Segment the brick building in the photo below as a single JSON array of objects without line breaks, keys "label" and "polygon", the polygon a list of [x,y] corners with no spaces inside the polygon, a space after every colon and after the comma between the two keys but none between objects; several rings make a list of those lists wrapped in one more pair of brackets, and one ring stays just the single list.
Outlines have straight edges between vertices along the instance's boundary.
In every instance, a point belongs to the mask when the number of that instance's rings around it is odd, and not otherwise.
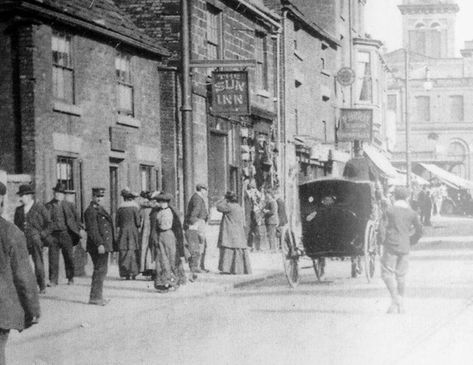
[{"label": "brick building", "polygon": [[[28,174],[32,176],[39,198],[45,200],[51,198],[51,190],[58,180],[63,182],[69,191],[69,198],[75,200],[79,209],[83,210],[91,197],[91,186],[107,187],[106,206],[115,210],[119,201],[119,191],[126,186],[135,191],[160,189],[162,182],[162,156],[167,152],[161,148],[161,104],[159,63],[168,52],[138,29],[111,0],[82,1],[78,0],[6,1],[0,3],[0,48],[4,62],[0,62],[0,118],[2,130],[0,134],[0,169],[12,174]],[[167,83],[172,83],[172,78],[166,79],[168,70],[161,70]]]},{"label": "brick building", "polygon": [[[217,115],[213,110],[210,90],[214,68],[192,68],[192,95],[193,183],[203,182],[209,184],[209,196],[213,214],[213,204],[224,195],[228,189],[241,193],[243,180],[254,178],[259,186],[271,186],[277,182],[277,148],[278,120],[276,66],[277,29],[279,17],[263,5],[262,0],[196,0],[189,2],[190,12],[190,44],[191,62],[206,60],[256,60],[256,67],[248,68],[250,91],[250,114],[242,116],[227,116]],[[152,2],[144,0],[117,0],[117,4],[131,16],[136,24],[148,34],[162,40],[164,45],[173,52],[169,65],[178,65],[181,58],[180,39],[180,0],[156,1]],[[239,67],[220,67],[219,70],[241,70]],[[178,182],[182,182],[182,172],[178,167],[177,176]],[[178,157],[182,158],[180,145]],[[176,121],[180,129],[179,116]],[[178,166],[182,165],[182,160],[178,160]]]},{"label": "brick building", "polygon": [[455,40],[455,25],[456,15],[460,9],[456,2],[452,0],[447,1],[431,0],[425,1],[415,0],[405,0],[399,7],[403,17],[403,48],[389,53],[385,56],[395,74],[389,85],[388,100],[388,108],[394,113],[397,124],[397,141],[394,151],[394,162],[405,169],[406,162],[404,100],[405,49],[409,50],[408,66],[409,88],[408,106],[410,126],[410,148],[413,171],[421,175],[427,172],[418,164],[422,163],[435,164],[468,180],[473,177],[473,168],[471,154],[473,147],[473,107],[471,101],[473,97],[473,42],[465,42],[465,49],[461,51],[461,56],[457,56],[454,48]]}]

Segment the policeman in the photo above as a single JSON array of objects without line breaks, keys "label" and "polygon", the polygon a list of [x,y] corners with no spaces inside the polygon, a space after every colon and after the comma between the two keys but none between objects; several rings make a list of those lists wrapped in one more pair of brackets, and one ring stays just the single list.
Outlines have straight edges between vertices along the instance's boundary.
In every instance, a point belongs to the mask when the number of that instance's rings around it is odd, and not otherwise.
[{"label": "policeman", "polygon": [[94,268],[92,278],[89,304],[105,306],[109,301],[103,298],[103,283],[107,273],[108,267],[108,257],[109,252],[113,252],[114,242],[114,232],[113,221],[111,217],[101,205],[105,192],[105,188],[92,188],[92,201],[84,213],[87,235],[87,248],[92,260]]}]

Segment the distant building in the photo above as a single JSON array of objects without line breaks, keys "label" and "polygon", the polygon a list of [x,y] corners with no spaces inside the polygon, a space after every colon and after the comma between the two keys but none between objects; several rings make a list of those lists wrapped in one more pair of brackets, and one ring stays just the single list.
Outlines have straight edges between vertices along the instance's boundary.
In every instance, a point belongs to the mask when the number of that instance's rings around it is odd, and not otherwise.
[{"label": "distant building", "polygon": [[[411,129],[410,148],[414,172],[422,173],[422,169],[418,163],[433,163],[464,178],[472,178],[472,168],[471,153],[473,146],[473,79],[473,42],[466,42],[465,49],[461,51],[461,57],[455,55],[455,19],[459,8],[455,1],[425,0],[406,0],[399,7],[403,17],[403,43],[405,48],[409,50],[409,60],[408,71],[410,81],[408,107]],[[388,53],[385,57],[395,75],[390,81],[387,99],[388,109],[395,113],[397,124],[396,144],[393,157],[394,163],[405,169],[405,161],[404,76],[405,69],[404,62],[405,51],[401,49]]]},{"label": "distant building", "polygon": [[114,211],[119,203],[119,191],[126,186],[135,191],[160,189],[162,180],[161,161],[163,152],[159,143],[161,135],[160,78],[158,67],[161,61],[169,52],[139,30],[111,0],[85,2],[80,0],[6,1],[0,5],[0,47],[3,62],[0,62],[0,169],[11,173],[32,175],[38,197],[44,200],[51,198],[53,186],[59,181],[65,184],[69,192],[68,198],[75,201],[79,210],[83,211],[91,196],[92,186],[101,186],[107,189],[105,204]]}]

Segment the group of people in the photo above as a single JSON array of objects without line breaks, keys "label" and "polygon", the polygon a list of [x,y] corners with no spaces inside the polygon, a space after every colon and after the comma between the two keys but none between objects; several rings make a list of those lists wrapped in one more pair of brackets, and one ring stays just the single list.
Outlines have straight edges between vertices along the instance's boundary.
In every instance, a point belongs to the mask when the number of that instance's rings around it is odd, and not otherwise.
[{"label": "group of people", "polygon": [[417,199],[411,203],[413,207],[417,209],[420,215],[421,221],[425,226],[431,226],[431,217],[434,212],[438,217],[441,213],[443,201],[448,197],[446,186],[441,184],[438,184],[432,187],[424,185],[421,190],[417,195]]},{"label": "group of people", "polygon": [[266,240],[269,251],[275,252],[278,248],[278,239],[280,236],[283,228],[287,225],[288,221],[285,204],[280,196],[278,191],[273,189],[262,189],[258,190],[254,181],[248,181],[244,196],[244,200],[245,220],[244,225],[247,245],[253,251],[261,251]]}]

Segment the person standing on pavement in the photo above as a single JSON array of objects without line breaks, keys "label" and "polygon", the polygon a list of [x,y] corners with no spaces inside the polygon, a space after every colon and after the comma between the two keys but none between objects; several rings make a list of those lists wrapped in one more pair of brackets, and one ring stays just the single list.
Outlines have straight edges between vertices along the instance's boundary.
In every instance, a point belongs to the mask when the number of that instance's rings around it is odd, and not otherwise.
[{"label": "person standing on pavement", "polygon": [[126,278],[126,280],[135,279],[139,272],[139,228],[141,225],[141,219],[138,205],[135,200],[136,196],[125,188],[121,193],[124,201],[118,209],[116,216],[116,224],[118,235],[117,243],[119,254],[119,273],[121,278]]},{"label": "person standing on pavement", "polygon": [[155,217],[151,224],[151,228],[150,245],[154,247],[156,266],[156,274],[154,286],[160,292],[164,292],[177,289],[180,285],[185,283],[185,277],[182,262],[182,257],[184,257],[184,249],[182,227],[177,214],[173,208],[171,208],[169,204],[172,198],[171,194],[161,193],[154,198],[159,206],[155,210]]},{"label": "person standing on pavement", "polygon": [[[208,200],[208,189],[206,185],[202,184],[197,184],[196,191],[192,196],[188,204],[185,218],[184,227],[186,234],[188,243],[189,251],[191,255],[190,262],[194,274],[201,272],[208,272],[205,266],[206,251],[207,247],[206,232],[209,215]],[[199,260],[198,255],[200,256],[200,268],[195,269],[195,262]],[[197,231],[198,235],[191,231]],[[186,232],[190,230],[191,232]]]},{"label": "person standing on pavement", "polygon": [[0,365],[6,365],[5,350],[10,330],[14,329],[20,331],[28,328],[37,323],[40,317],[40,307],[38,295],[35,279],[29,261],[26,240],[24,235],[19,228],[2,218],[4,199],[6,192],[6,188],[4,184],[0,182],[0,294]]},{"label": "person standing on pavement", "polygon": [[277,246],[276,231],[279,224],[278,209],[278,205],[273,191],[268,189],[265,193],[265,199],[266,203],[265,207],[263,211],[264,215],[268,242],[270,251],[274,252]]},{"label": "person standing on pavement", "polygon": [[51,227],[52,223],[48,211],[43,204],[35,201],[34,196],[34,188],[30,185],[20,185],[18,193],[22,205],[16,208],[14,216],[14,223],[26,236],[27,247],[28,251],[32,258],[34,266],[37,283],[39,288],[40,294],[44,294],[46,290],[43,250],[43,246],[49,246],[51,239]]},{"label": "person standing on pavement", "polygon": [[431,226],[432,201],[428,187],[424,185],[421,191],[418,196],[418,200],[420,211],[420,215],[421,223],[425,225],[426,226]]},{"label": "person standing on pavement", "polygon": [[152,276],[155,271],[154,259],[149,248],[150,224],[150,216],[153,206],[151,199],[151,192],[141,192],[140,209],[141,222],[140,231],[140,271],[142,275],[147,277]]},{"label": "person standing on pavement", "polygon": [[264,237],[262,228],[264,224],[263,209],[264,202],[262,194],[258,190],[254,181],[253,181],[248,184],[248,187],[245,196],[245,207],[248,207],[250,210],[250,221],[247,238],[247,244],[252,250],[260,251],[261,243]]},{"label": "person standing on pavement", "polygon": [[68,285],[74,284],[74,262],[73,247],[80,242],[81,236],[80,232],[81,226],[80,219],[77,214],[74,204],[65,200],[65,194],[66,190],[64,185],[59,182],[53,190],[54,194],[54,198],[45,205],[48,210],[52,221],[52,239],[49,248],[49,277],[50,283],[47,285],[53,287],[58,285],[59,267],[59,251],[61,250],[64,259],[66,275],[68,281]]},{"label": "person standing on pavement", "polygon": [[84,214],[87,236],[87,250],[91,257],[93,264],[93,271],[90,294],[89,304],[105,306],[109,301],[103,298],[103,284],[107,274],[109,253],[114,251],[114,230],[112,218],[101,205],[105,192],[105,188],[92,188],[92,201]]},{"label": "person standing on pavement", "polygon": [[[418,215],[409,205],[408,201],[409,193],[407,189],[403,187],[396,187],[394,191],[394,204],[386,208],[386,236],[383,244],[384,248],[383,255],[381,261],[382,278],[391,296],[391,304],[387,313],[404,313],[403,300],[405,293],[405,285],[408,268],[408,257],[411,245],[416,244],[422,235],[422,227]],[[412,229],[414,233],[411,235]]]},{"label": "person standing on pavement", "polygon": [[218,242],[217,246],[220,252],[219,259],[218,270],[223,274],[251,274],[251,268],[244,228],[245,218],[243,208],[238,204],[238,200],[235,193],[229,191],[222,200],[217,203],[217,210],[223,214],[220,226]]},{"label": "person standing on pavement", "polygon": [[[287,215],[286,206],[284,200],[282,199],[280,191],[276,191],[275,196],[277,204],[278,210],[278,217],[279,223],[277,229],[277,236],[278,240],[281,240],[285,228],[288,223],[289,223]],[[280,245],[277,247],[280,248]]]}]

